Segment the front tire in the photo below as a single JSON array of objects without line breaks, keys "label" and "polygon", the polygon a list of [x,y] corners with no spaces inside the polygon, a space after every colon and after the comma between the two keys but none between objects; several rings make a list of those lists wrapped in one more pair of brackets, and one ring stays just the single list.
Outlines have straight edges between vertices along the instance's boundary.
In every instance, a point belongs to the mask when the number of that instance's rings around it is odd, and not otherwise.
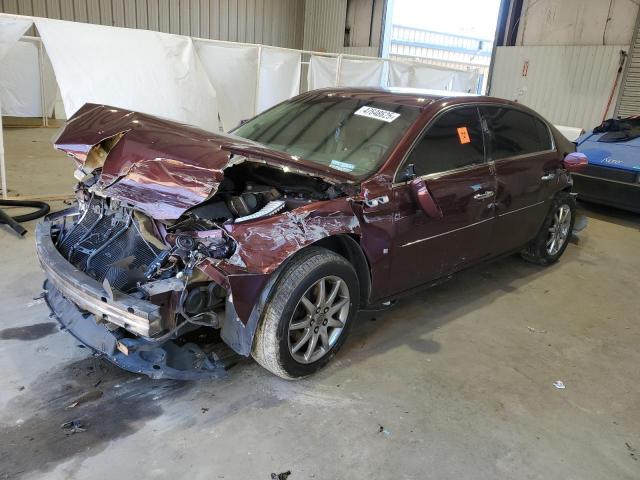
[{"label": "front tire", "polygon": [[525,249],[521,252],[521,256],[527,261],[541,265],[549,265],[556,262],[564,252],[569,242],[574,225],[576,216],[576,205],[574,197],[569,193],[564,191],[559,193],[554,197],[549,211],[538,234]]},{"label": "front tire", "polygon": [[324,248],[310,247],[301,252],[287,264],[274,288],[274,294],[266,306],[261,323],[256,331],[252,355],[259,364],[273,373],[285,379],[294,379],[312,374],[327,364],[343,344],[352,325],[359,302],[359,282],[353,266],[343,257]]}]

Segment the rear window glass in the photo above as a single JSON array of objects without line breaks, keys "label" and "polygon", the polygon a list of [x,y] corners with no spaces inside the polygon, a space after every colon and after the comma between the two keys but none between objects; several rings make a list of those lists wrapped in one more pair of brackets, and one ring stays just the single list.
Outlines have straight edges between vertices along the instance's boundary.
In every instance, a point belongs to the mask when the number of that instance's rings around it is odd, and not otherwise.
[{"label": "rear window glass", "polygon": [[551,149],[552,145],[548,129],[544,123],[532,115],[511,108],[491,107],[481,107],[481,113],[486,119],[489,130],[490,147],[491,159],[496,160],[539,152]]}]

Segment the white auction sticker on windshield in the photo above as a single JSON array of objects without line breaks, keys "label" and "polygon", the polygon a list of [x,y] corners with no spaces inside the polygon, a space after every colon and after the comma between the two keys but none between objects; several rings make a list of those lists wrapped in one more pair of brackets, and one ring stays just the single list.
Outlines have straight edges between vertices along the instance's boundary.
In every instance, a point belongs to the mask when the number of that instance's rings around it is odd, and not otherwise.
[{"label": "white auction sticker on windshield", "polygon": [[400,116],[401,114],[385,110],[367,106],[363,106],[357,110],[354,114],[357,115],[383,121],[388,123],[392,122]]},{"label": "white auction sticker on windshield", "polygon": [[338,170],[344,172],[351,172],[355,169],[355,165],[354,165],[350,163],[343,162],[336,160],[331,160],[330,167],[336,170]]}]

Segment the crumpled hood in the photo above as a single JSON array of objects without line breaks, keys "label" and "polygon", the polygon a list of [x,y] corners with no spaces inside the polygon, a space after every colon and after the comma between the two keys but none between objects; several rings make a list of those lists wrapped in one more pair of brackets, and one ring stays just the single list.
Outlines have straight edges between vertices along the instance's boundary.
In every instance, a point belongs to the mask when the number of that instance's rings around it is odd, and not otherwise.
[{"label": "crumpled hood", "polygon": [[86,104],[69,119],[54,141],[55,147],[71,155],[83,164],[96,162],[95,148],[107,139],[115,138],[107,155],[101,161],[102,172],[97,184],[91,188],[103,195],[130,203],[155,219],[177,219],[188,209],[202,202],[214,194],[223,178],[223,169],[229,164],[232,154],[263,160],[267,163],[288,167],[293,170],[321,177],[333,183],[350,182],[354,180],[350,175],[302,160],[287,154],[235,136],[209,132],[193,127],[145,114],[103,105]]}]

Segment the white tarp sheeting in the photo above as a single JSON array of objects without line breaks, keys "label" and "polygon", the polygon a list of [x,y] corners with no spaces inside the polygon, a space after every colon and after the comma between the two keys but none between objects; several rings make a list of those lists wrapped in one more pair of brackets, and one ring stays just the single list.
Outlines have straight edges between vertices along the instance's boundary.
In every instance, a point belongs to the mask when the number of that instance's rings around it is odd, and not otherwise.
[{"label": "white tarp sheeting", "polygon": [[8,17],[0,17],[0,61],[8,51],[24,34],[31,26],[33,22],[27,19],[19,19]]},{"label": "white tarp sheeting", "polygon": [[[23,36],[26,31],[32,24],[31,20],[15,19],[8,17],[0,17],[0,61],[3,61],[3,58],[19,39]],[[2,122],[0,117],[0,172],[3,198],[7,198],[8,193],[4,153],[3,133],[2,128]]]},{"label": "white tarp sheeting", "polygon": [[2,60],[2,68],[0,68],[0,97],[3,115],[18,117],[42,117],[42,104],[41,75],[44,75],[43,81],[44,91],[44,104],[46,115],[51,116],[55,102],[57,86],[53,70],[47,56],[43,54],[43,72],[40,71],[39,46],[36,40],[23,40],[15,43],[8,51]]},{"label": "white tarp sheeting", "polygon": [[475,93],[477,88],[478,76],[478,70],[466,71],[440,68],[426,65],[406,64],[390,62],[389,67],[389,87],[404,87],[428,89],[443,90],[456,92]]},{"label": "white tarp sheeting", "polygon": [[224,130],[229,131],[238,125],[241,120],[248,119],[278,103],[298,94],[300,83],[300,52],[263,47],[223,44],[205,40],[193,39],[197,52],[210,80],[216,91],[218,98],[220,116]]},{"label": "white tarp sheeting", "polygon": [[307,77],[308,89],[312,90],[316,89],[336,86],[337,64],[337,58],[333,57],[315,56],[310,56],[309,67]]},{"label": "white tarp sheeting", "polygon": [[86,103],[100,103],[159,116],[200,127],[210,131],[218,131],[218,116],[216,94],[195,52],[192,40],[188,37],[134,29],[111,27],[55,20],[35,18],[35,23],[51,61],[60,89],[66,113],[70,116]]},{"label": "white tarp sheeting", "polygon": [[217,93],[220,117],[224,131],[228,131],[238,125],[241,120],[254,117],[256,108],[256,93],[258,73],[258,48],[251,46],[238,46],[222,44],[199,40],[194,40],[196,50],[210,81]]},{"label": "white tarp sheeting", "polygon": [[263,111],[273,106],[298,94],[300,90],[300,73],[301,67],[300,63],[301,57],[300,52],[282,50],[263,47],[260,65],[260,71],[258,95],[258,113]]},{"label": "white tarp sheeting", "polygon": [[[351,59],[342,58],[340,68],[340,74],[337,85],[350,87],[365,86],[374,87],[383,85],[383,61]],[[336,86],[338,59],[334,57],[314,56],[310,58],[308,77],[308,85],[310,90],[319,88],[332,87]]]},{"label": "white tarp sheeting", "polygon": [[383,83],[383,68],[384,64],[382,61],[353,59],[349,59],[343,58],[341,62],[339,84],[339,86],[357,87],[360,86],[381,86]]}]

